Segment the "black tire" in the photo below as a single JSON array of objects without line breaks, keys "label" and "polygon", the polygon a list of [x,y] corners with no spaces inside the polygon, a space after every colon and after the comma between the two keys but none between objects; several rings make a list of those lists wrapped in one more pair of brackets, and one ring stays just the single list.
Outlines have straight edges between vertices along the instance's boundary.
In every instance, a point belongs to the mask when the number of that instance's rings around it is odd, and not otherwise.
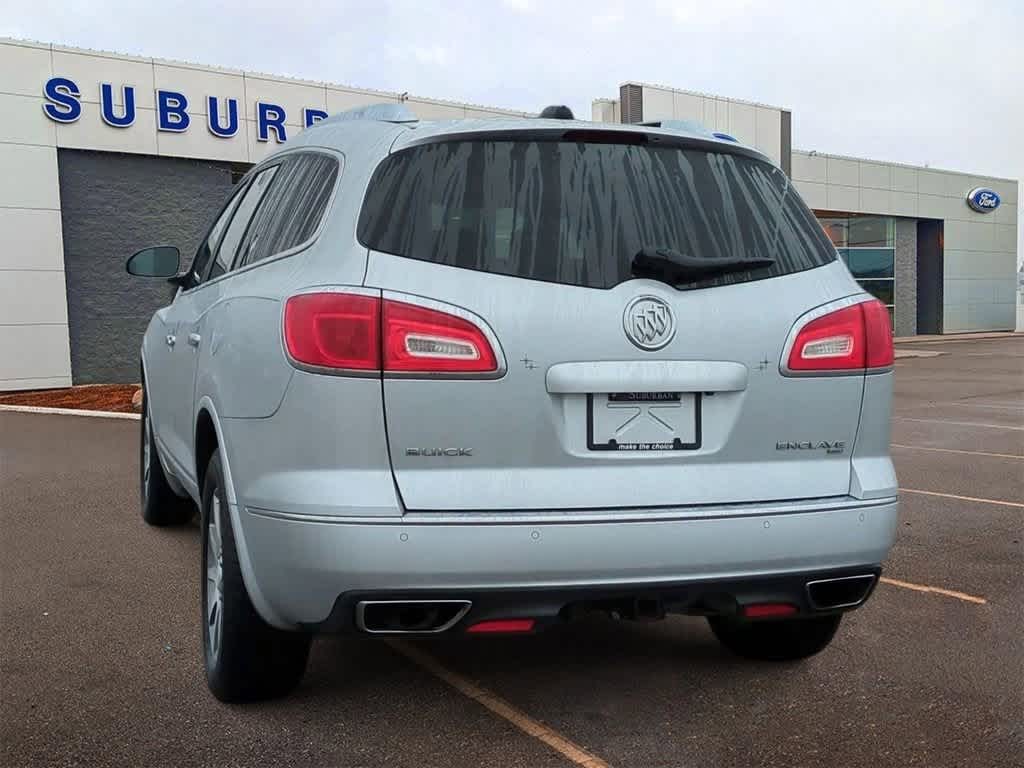
[{"label": "black tire", "polygon": [[772,661],[790,661],[805,658],[820,652],[831,642],[841,622],[841,614],[805,618],[783,619],[771,619],[751,621],[728,616],[708,616],[709,624],[716,637],[724,646],[737,655],[752,659]]},{"label": "black tire", "polygon": [[149,525],[160,527],[180,525],[189,521],[195,513],[195,508],[190,499],[179,497],[169,485],[156,450],[149,413],[145,387],[143,389],[140,424],[140,499],[142,518]]},{"label": "black tire", "polygon": [[[285,695],[297,686],[304,674],[311,643],[311,634],[279,630],[270,626],[259,616],[252,604],[244,584],[227,504],[219,455],[215,451],[206,470],[201,509],[202,554],[201,590],[202,600],[202,636],[207,683],[216,698],[225,702],[239,702],[273,698]],[[210,529],[215,523],[215,516],[219,521],[221,602],[212,604],[208,598],[212,587],[216,586],[216,574],[210,574],[211,548],[216,545],[217,531],[212,542]],[[220,631],[215,648],[211,640],[218,626]],[[219,626],[216,621],[215,609],[221,613]]]}]

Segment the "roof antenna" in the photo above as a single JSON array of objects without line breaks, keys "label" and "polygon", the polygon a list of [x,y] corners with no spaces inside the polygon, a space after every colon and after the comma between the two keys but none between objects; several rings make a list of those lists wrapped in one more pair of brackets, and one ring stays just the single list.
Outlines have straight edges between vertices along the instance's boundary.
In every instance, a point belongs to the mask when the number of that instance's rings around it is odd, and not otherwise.
[{"label": "roof antenna", "polygon": [[574,114],[568,106],[562,105],[551,105],[543,108],[538,117],[542,119],[574,120]]}]

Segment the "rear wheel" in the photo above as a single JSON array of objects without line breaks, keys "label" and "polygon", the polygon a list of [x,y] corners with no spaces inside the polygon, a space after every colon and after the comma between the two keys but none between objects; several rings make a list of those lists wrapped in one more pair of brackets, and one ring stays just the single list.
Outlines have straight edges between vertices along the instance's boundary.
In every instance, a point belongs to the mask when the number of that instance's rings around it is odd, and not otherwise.
[{"label": "rear wheel", "polygon": [[144,387],[141,407],[140,452],[140,499],[142,515],[145,522],[151,525],[161,527],[183,524],[191,518],[195,510],[191,500],[177,496],[169,484],[158,456],[153,434],[145,388]]},{"label": "rear wheel", "polygon": [[729,616],[716,616],[708,617],[709,624],[716,637],[724,646],[737,655],[757,660],[784,661],[801,659],[818,653],[830,643],[841,623],[841,614],[805,618],[755,621],[745,620]]},{"label": "rear wheel", "polygon": [[305,670],[312,637],[306,633],[284,631],[271,627],[257,613],[250,600],[243,581],[225,491],[219,455],[215,452],[210,460],[206,474],[202,499],[202,573],[203,643],[206,674],[209,689],[220,701],[235,702],[271,698],[287,694],[299,683]]}]

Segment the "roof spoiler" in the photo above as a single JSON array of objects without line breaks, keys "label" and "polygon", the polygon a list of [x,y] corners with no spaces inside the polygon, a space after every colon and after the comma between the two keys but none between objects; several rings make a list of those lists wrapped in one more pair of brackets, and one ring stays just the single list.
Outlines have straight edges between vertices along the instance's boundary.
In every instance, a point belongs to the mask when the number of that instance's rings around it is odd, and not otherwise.
[{"label": "roof spoiler", "polygon": [[639,125],[651,127],[657,127],[669,130],[675,130],[707,136],[722,140],[738,143],[737,139],[729,134],[722,132],[715,132],[708,128],[703,124],[697,121],[689,120],[657,120],[638,123]]},{"label": "roof spoiler", "polygon": [[368,105],[333,114],[322,120],[317,122],[316,125],[362,120],[395,123],[412,123],[419,122],[419,118],[406,106],[400,103],[390,103],[386,102]]}]

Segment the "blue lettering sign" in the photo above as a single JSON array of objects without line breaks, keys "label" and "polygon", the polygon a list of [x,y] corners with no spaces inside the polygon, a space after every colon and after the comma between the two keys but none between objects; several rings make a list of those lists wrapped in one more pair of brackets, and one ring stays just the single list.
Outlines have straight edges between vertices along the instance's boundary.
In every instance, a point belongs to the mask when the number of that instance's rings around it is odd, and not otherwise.
[{"label": "blue lettering sign", "polygon": [[303,111],[303,123],[306,128],[310,127],[316,123],[328,117],[328,113],[323,110],[312,108],[305,108]]},{"label": "blue lettering sign", "polygon": [[159,131],[178,132],[184,132],[189,128],[190,118],[186,111],[188,104],[187,98],[183,94],[171,91],[157,90],[157,126]]},{"label": "blue lettering sign", "polygon": [[134,122],[136,114],[135,103],[135,89],[131,86],[123,86],[122,90],[123,100],[123,111],[121,116],[115,115],[115,108],[112,85],[107,83],[101,83],[101,116],[104,122],[113,127],[123,128],[131,126]]},{"label": "blue lettering sign", "polygon": [[52,120],[62,123],[72,123],[80,118],[82,109],[79,99],[81,94],[75,82],[67,78],[61,77],[52,77],[44,84],[44,95],[47,101],[43,106],[44,113]]},{"label": "blue lettering sign", "polygon": [[[77,121],[82,115],[81,93],[75,81],[64,77],[52,77],[43,86],[44,102],[42,106],[47,117],[55,122],[68,123]],[[138,112],[135,86],[100,83],[100,116],[107,125],[117,128],[127,128],[134,125]],[[190,126],[189,101],[185,94],[175,91],[158,89],[155,94],[156,128],[164,132],[186,132]],[[228,139],[237,136],[240,126],[239,99],[208,96],[206,103],[207,128],[211,134],[219,138]],[[257,139],[262,142],[284,143],[287,139],[286,110],[280,105],[268,102],[256,102],[256,127]],[[319,108],[307,107],[302,109],[302,125],[307,129],[327,118],[328,112]],[[121,88],[119,100],[115,89]]]},{"label": "blue lettering sign", "polygon": [[274,131],[276,143],[282,143],[286,141],[285,112],[283,108],[274,104],[261,102],[257,102],[257,139],[262,142],[269,142],[269,132],[272,127]]},{"label": "blue lettering sign", "polygon": [[214,135],[221,138],[231,138],[238,132],[238,104],[236,99],[232,98],[226,99],[227,109],[227,125],[222,125],[219,118],[218,98],[211,96],[208,100],[208,129]]}]

